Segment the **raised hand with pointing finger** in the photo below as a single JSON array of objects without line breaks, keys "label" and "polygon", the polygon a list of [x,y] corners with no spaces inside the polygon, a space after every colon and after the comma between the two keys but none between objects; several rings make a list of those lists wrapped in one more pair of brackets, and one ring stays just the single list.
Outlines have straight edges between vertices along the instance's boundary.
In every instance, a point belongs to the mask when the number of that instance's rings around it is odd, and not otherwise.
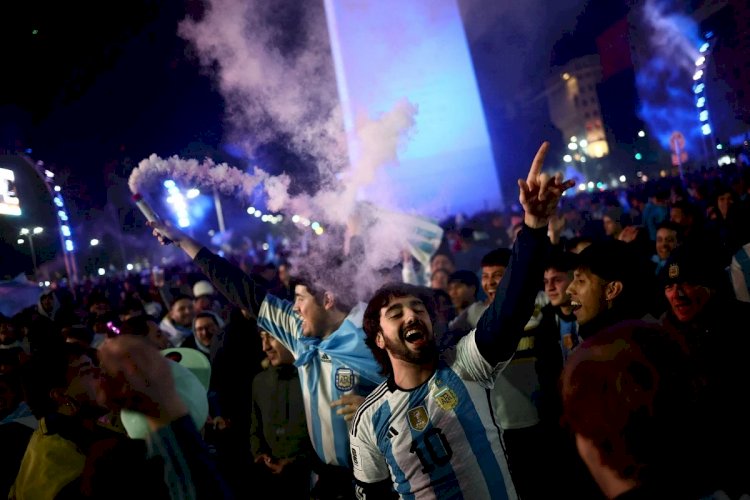
[{"label": "raised hand with pointing finger", "polygon": [[518,179],[519,193],[519,200],[525,212],[524,223],[531,228],[539,228],[547,225],[550,217],[554,214],[563,192],[575,184],[574,180],[563,181],[560,173],[553,176],[542,172],[543,164],[549,149],[549,143],[545,141],[540,147],[533,160],[526,179]]}]

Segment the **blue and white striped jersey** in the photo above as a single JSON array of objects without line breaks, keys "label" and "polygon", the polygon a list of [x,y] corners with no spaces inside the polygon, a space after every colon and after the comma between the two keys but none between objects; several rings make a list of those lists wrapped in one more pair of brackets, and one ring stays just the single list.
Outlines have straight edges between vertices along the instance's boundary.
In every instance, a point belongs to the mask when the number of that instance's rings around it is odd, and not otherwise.
[{"label": "blue and white striped jersey", "polygon": [[293,311],[292,303],[267,293],[260,308],[257,325],[282,342],[294,355],[302,388],[308,431],[317,454],[324,463],[351,468],[348,441],[349,428],[344,416],[336,414],[337,408],[331,408],[331,402],[351,393],[367,396],[384,378],[379,373],[379,366],[364,341],[365,335],[361,327],[361,320],[353,311],[337,330],[324,339],[302,336],[301,318]]},{"label": "blue and white striped jersey", "polygon": [[423,498],[510,499],[516,496],[500,441],[499,430],[493,418],[488,393],[498,372],[504,368],[507,362],[491,367],[480,353],[472,331],[453,348],[442,354],[436,371],[428,381],[413,390],[402,390],[390,379],[375,389],[360,407],[353,420],[350,442],[354,475],[359,483],[376,483],[391,478],[397,493],[403,498]]}]

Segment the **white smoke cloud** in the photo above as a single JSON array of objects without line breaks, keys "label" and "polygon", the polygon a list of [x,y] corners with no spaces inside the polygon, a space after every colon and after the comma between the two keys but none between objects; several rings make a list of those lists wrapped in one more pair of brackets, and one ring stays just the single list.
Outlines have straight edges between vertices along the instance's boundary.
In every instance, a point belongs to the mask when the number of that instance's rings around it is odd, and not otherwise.
[{"label": "white smoke cloud", "polygon": [[[360,190],[372,183],[380,167],[397,165],[399,152],[413,131],[417,108],[406,100],[395,103],[393,109],[378,117],[362,117],[357,126],[358,149],[354,165],[350,165],[346,137],[339,105],[324,13],[321,5],[289,1],[269,2],[238,0],[209,0],[202,19],[182,21],[179,31],[194,47],[204,67],[211,73],[224,98],[231,141],[241,144],[250,157],[256,147],[267,142],[282,142],[294,152],[311,160],[313,168],[317,168],[321,182],[317,192],[290,197],[289,192],[290,178],[286,175],[273,176],[256,167],[252,173],[207,159],[202,162],[174,156],[164,159],[154,155],[141,161],[130,177],[129,186],[134,193],[146,190],[149,185],[167,178],[203,188],[215,188],[225,195],[249,199],[261,183],[268,197],[268,210],[295,214],[321,222],[327,230],[323,236],[308,236],[309,252],[291,257],[297,271],[334,286],[355,282],[359,299],[366,299],[369,292],[379,284],[378,271],[392,266],[399,261],[402,250],[426,245],[416,234],[431,226],[421,219],[382,210],[358,199]],[[291,15],[299,34],[286,39],[277,17],[288,21]],[[340,266],[340,259],[348,254],[357,266]],[[432,238],[442,236],[440,229],[433,227]],[[387,186],[383,186],[383,196],[387,195]]]},{"label": "white smoke cloud", "polygon": [[[206,13],[200,21],[186,20],[180,24],[179,33],[193,44],[202,62],[213,75],[225,99],[228,118],[250,154],[258,144],[285,136],[293,150],[312,156],[322,170],[339,171],[346,163],[346,143],[338,102],[323,9],[292,2],[273,2],[230,0],[211,0],[206,3]],[[283,50],[285,22],[291,18],[298,20],[294,39],[286,42],[293,47]]]}]

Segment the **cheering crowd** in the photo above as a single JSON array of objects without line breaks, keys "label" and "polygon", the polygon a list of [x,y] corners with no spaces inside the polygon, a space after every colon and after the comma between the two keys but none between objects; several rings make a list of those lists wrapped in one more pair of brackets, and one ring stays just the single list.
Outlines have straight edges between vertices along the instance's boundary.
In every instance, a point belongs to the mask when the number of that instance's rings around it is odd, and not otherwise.
[{"label": "cheering crowd", "polygon": [[286,262],[243,267],[166,223],[148,223],[156,239],[179,247],[189,262],[143,284],[137,277],[45,289],[36,305],[0,319],[0,485],[12,499],[81,498],[270,498],[523,498],[736,498],[750,494],[749,427],[743,419],[750,374],[744,361],[750,339],[750,168],[741,166],[695,172],[683,178],[669,177],[617,192],[574,193],[571,182],[541,172],[548,145],[543,144],[519,187],[519,210],[446,223],[443,242],[426,266],[407,255],[365,302],[359,302],[352,262],[345,259],[312,276]]}]

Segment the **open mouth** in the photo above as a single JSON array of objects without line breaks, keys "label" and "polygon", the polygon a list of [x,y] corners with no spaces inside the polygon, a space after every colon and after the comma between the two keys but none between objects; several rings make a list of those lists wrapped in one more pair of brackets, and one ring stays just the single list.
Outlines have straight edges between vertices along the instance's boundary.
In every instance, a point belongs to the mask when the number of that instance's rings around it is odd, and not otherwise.
[{"label": "open mouth", "polygon": [[406,330],[403,337],[405,341],[411,344],[419,344],[426,341],[426,336],[424,331],[420,328],[411,328]]},{"label": "open mouth", "polygon": [[579,302],[574,300],[571,300],[570,303],[571,309],[572,307],[572,312],[574,313],[579,310],[582,306],[583,305]]}]

